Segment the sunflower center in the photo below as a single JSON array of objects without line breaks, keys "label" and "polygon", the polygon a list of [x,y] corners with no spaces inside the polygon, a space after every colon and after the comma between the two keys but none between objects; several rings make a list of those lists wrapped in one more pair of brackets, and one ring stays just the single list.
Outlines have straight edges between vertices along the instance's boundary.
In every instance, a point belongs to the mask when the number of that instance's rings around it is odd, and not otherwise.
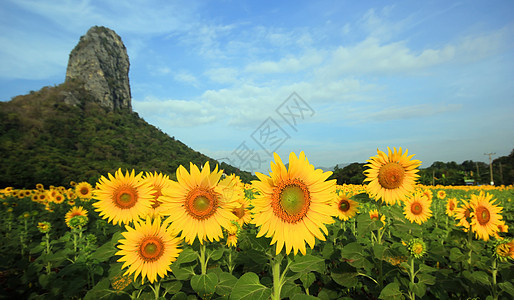
[{"label": "sunflower center", "polygon": [[421,254],[423,251],[423,245],[419,244],[414,244],[412,248],[412,251],[416,254]]},{"label": "sunflower center", "polygon": [[391,162],[386,164],[380,168],[378,176],[378,180],[381,186],[387,189],[394,189],[400,187],[403,181],[405,175],[405,171],[403,167],[399,164],[395,162]]},{"label": "sunflower center", "polygon": [[115,205],[122,209],[128,209],[133,207],[137,202],[138,195],[137,194],[137,189],[136,191],[134,187],[123,186],[125,187],[121,187],[115,192],[114,203]]},{"label": "sunflower center", "polygon": [[490,219],[490,213],[488,209],[482,206],[480,206],[476,208],[476,212],[477,220],[481,226],[488,223]]},{"label": "sunflower center", "polygon": [[216,192],[212,189],[207,189],[198,187],[194,189],[189,192],[186,198],[185,206],[186,210],[190,215],[198,220],[206,219],[213,215],[216,211],[217,206],[218,202],[218,197]]},{"label": "sunflower center", "polygon": [[345,212],[349,210],[350,208],[350,204],[348,200],[341,200],[339,204],[339,210],[343,212]]},{"label": "sunflower center", "polygon": [[294,178],[296,179],[288,179],[279,183],[275,188],[273,192],[271,204],[275,215],[284,221],[290,223],[295,223],[303,219],[309,210],[311,200],[309,191],[304,183],[300,179]]},{"label": "sunflower center", "polygon": [[139,249],[139,254],[142,259],[147,262],[150,262],[158,260],[163,253],[163,243],[161,239],[157,237],[153,236],[149,236],[151,237],[146,237],[141,243]]},{"label": "sunflower center", "polygon": [[87,195],[89,191],[90,190],[86,187],[82,187],[80,190],[80,193],[83,195]]},{"label": "sunflower center", "polygon": [[417,215],[421,214],[423,210],[422,205],[418,202],[413,202],[411,206],[411,210],[412,214]]},{"label": "sunflower center", "polygon": [[450,211],[453,211],[455,207],[455,206],[454,202],[450,202],[449,207]]},{"label": "sunflower center", "polygon": [[231,212],[239,219],[243,218],[245,214],[244,209],[244,207],[242,206],[238,208],[236,208]]}]

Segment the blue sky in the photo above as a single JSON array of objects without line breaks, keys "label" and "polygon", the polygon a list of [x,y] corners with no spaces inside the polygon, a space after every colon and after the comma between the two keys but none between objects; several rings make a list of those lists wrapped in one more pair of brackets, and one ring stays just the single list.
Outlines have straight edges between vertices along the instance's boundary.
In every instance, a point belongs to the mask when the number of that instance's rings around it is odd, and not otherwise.
[{"label": "blue sky", "polygon": [[514,147],[514,1],[154,1],[64,1],[12,0],[0,3],[0,100],[6,101],[17,95],[64,82],[68,54],[92,25],[108,26],[120,35],[127,48],[131,64],[130,73],[133,109],[148,122],[200,152],[251,171],[268,171],[271,152],[276,151],[286,162],[288,153],[304,151],[314,166],[330,167],[338,163],[362,162],[389,146],[406,148],[427,167],[435,161],[489,160],[483,153],[495,152],[497,156],[508,155]]}]

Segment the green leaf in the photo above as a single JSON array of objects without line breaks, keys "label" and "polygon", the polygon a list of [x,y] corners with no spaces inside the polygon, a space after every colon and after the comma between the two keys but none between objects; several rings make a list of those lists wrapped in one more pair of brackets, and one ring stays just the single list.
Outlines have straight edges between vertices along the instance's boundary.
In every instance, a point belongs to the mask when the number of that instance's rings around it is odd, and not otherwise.
[{"label": "green leaf", "polygon": [[268,299],[271,295],[271,289],[261,284],[260,284],[258,275],[252,272],[248,272],[241,276],[237,281],[233,288],[231,295],[231,299],[242,299],[263,300]]},{"label": "green leaf", "polygon": [[506,292],[512,296],[514,296],[514,286],[511,282],[507,281],[506,282],[498,283],[498,288],[499,286],[502,291]]},{"label": "green leaf", "polygon": [[450,260],[454,262],[461,262],[465,260],[467,257],[457,248],[455,247],[450,250]]},{"label": "green leaf", "polygon": [[379,296],[379,299],[389,300],[396,299],[402,299],[402,293],[399,288],[399,284],[396,282],[392,282],[383,288]]},{"label": "green leaf", "polygon": [[171,269],[173,274],[176,278],[178,280],[189,280],[189,279],[192,275],[196,275],[194,270],[197,265],[198,264],[194,264],[187,266],[181,266],[178,264],[174,263],[171,265]]},{"label": "green leaf", "polygon": [[424,264],[420,264],[419,269],[419,273],[429,273],[437,271],[437,269]]},{"label": "green leaf", "polygon": [[110,280],[106,277],[105,277],[97,283],[92,289],[88,291],[84,298],[84,300],[90,300],[101,299],[101,298],[106,296],[109,294]]},{"label": "green leaf", "polygon": [[237,281],[237,278],[233,275],[229,273],[225,272],[220,272],[222,273],[218,273],[218,279],[219,281],[216,287],[216,293],[221,296],[226,296],[230,295],[231,291],[232,291],[233,287]]},{"label": "green leaf", "polygon": [[193,289],[202,299],[209,298],[213,295],[216,289],[216,286],[218,282],[218,276],[214,273],[207,273],[209,274],[195,275],[191,277],[190,284]]},{"label": "green leaf", "polygon": [[379,229],[383,226],[383,223],[379,220],[372,220],[369,218],[369,214],[359,214],[356,219],[357,225],[357,232],[359,236],[366,236],[364,235],[371,233],[369,232],[375,231]]},{"label": "green leaf", "polygon": [[418,273],[416,277],[418,278],[418,282],[425,283],[423,284],[430,285],[434,285],[436,281],[436,277],[429,274],[423,273]]},{"label": "green leaf", "polygon": [[314,273],[310,272],[308,273],[303,273],[300,278],[300,279],[305,290],[306,290],[313,284],[316,279],[316,277]]},{"label": "green leaf", "polygon": [[162,288],[164,288],[166,293],[172,295],[178,293],[181,289],[183,285],[181,281],[175,281],[175,280],[173,281],[165,282],[161,284]]},{"label": "green leaf", "polygon": [[356,286],[358,282],[358,273],[353,272],[355,273],[332,273],[331,276],[334,281],[340,285],[350,288]]},{"label": "green leaf", "polygon": [[344,246],[341,252],[342,257],[347,259],[347,262],[351,265],[357,268],[363,268],[367,270],[371,270],[372,266],[371,262],[366,258],[367,251],[365,251],[361,245],[357,242],[353,242]]},{"label": "green leaf", "polygon": [[414,291],[415,295],[421,298],[425,295],[426,291],[426,285],[420,282],[416,283],[409,282],[409,288],[413,293]]},{"label": "green leaf", "polygon": [[490,276],[486,273],[482,271],[476,271],[472,273],[467,272],[467,273],[462,272],[464,273],[463,274],[466,278],[470,279],[473,283],[477,283],[488,286],[491,284],[490,280]]},{"label": "green leaf", "polygon": [[180,264],[192,262],[198,259],[198,254],[194,250],[190,248],[186,248],[180,253],[176,261],[176,263]]},{"label": "green leaf", "polygon": [[98,262],[104,262],[110,259],[119,249],[116,248],[114,242],[110,241],[104,244],[97,249],[92,255]]},{"label": "green leaf", "polygon": [[183,292],[180,292],[176,293],[176,294],[172,296],[170,300],[186,300],[188,299],[187,295]]},{"label": "green leaf", "polygon": [[334,248],[332,243],[331,242],[327,242],[326,244],[325,242],[322,252],[322,257],[325,259],[330,259],[331,256],[334,252]]},{"label": "green leaf", "polygon": [[220,248],[215,250],[210,253],[210,260],[215,261],[220,260],[218,259],[222,258],[222,257],[224,253],[224,249]]},{"label": "green leaf", "polygon": [[289,299],[294,300],[315,300],[319,298],[313,296],[300,293],[294,295]]},{"label": "green leaf", "polygon": [[303,292],[301,288],[293,282],[291,282],[287,281],[282,287],[281,294],[281,299],[290,298],[294,295],[297,294],[302,293],[303,295]]},{"label": "green leaf", "polygon": [[302,256],[295,256],[294,260],[291,264],[290,266],[290,270],[294,272],[308,272],[315,271],[321,273],[323,273],[325,268],[324,259],[311,255],[306,255]]}]

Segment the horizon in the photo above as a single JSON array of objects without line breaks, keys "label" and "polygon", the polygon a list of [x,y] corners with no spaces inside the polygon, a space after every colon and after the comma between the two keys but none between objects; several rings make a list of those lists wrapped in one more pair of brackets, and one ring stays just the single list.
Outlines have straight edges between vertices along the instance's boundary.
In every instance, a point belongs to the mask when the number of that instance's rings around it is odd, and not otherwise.
[{"label": "horizon", "polygon": [[6,101],[34,90],[64,82],[69,53],[91,26],[104,26],[116,31],[127,48],[131,66],[129,73],[133,111],[146,121],[195,150],[221,162],[226,162],[247,171],[265,172],[273,159],[271,154],[276,151],[286,164],[290,152],[304,151],[313,166],[329,168],[339,164],[365,161],[376,154],[376,149],[386,152],[388,147],[406,149],[427,168],[436,161],[461,163],[467,160],[489,163],[488,153],[495,152],[493,159],[509,155],[514,148],[514,86],[511,82],[514,73],[514,1],[455,3],[444,2],[416,3],[404,1],[356,3],[344,1],[286,2],[178,2],[155,1],[140,3],[119,3],[115,1],[49,2],[24,0],[4,2],[0,27],[3,47],[0,51],[0,100]]}]

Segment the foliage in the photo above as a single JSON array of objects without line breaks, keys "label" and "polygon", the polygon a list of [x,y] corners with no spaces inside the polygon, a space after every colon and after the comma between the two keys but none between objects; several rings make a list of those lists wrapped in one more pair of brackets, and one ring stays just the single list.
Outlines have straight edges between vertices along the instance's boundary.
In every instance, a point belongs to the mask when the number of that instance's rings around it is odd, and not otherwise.
[{"label": "foliage", "polygon": [[[49,185],[67,185],[71,180],[86,181],[92,184],[96,182],[101,174],[113,173],[118,168],[161,172],[172,175],[180,164],[188,167],[189,163],[202,164],[208,161],[215,166],[218,162],[194,150],[146,122],[135,113],[124,111],[111,112],[97,104],[81,86],[79,82],[67,82],[55,87],[46,87],[37,92],[22,96],[17,96],[9,102],[0,102],[0,162],[0,186],[30,187],[38,183]],[[222,162],[221,167],[228,173],[234,173],[240,176],[243,181],[247,182],[253,179],[252,175]],[[79,99],[78,105],[70,105],[65,102],[67,98]]]},{"label": "foliage", "polygon": [[[268,263],[276,259],[270,238],[256,237],[257,230],[254,225],[245,225],[239,237],[236,248],[224,246],[225,241],[209,243],[206,248],[208,266],[205,274],[201,274],[198,251],[201,246],[197,241],[191,245],[182,244],[183,251],[171,267],[172,271],[156,284],[144,283],[124,274],[116,254],[123,228],[108,224],[92,209],[91,202],[75,199],[74,203],[88,210],[88,224],[73,230],[66,226],[64,216],[70,207],[66,202],[59,204],[51,203],[49,208],[26,197],[0,192],[0,294],[8,298],[39,299],[58,298],[81,299],[268,299],[273,292],[272,271]],[[363,185],[338,185],[338,190],[352,195],[352,199],[359,202],[359,215],[347,221],[337,221],[329,226],[326,241],[317,240],[313,249],[308,249],[307,254],[282,256],[277,262],[284,274],[281,299],[470,299],[510,299],[514,296],[512,260],[500,261],[493,255],[497,242],[478,240],[455,225],[457,221],[444,213],[446,201],[434,198],[432,205],[434,216],[421,225],[410,223],[403,217],[401,206],[383,206],[366,196]],[[510,230],[500,234],[505,239],[512,238],[513,206],[514,187],[436,187],[418,186],[422,189],[431,189],[435,196],[438,190],[444,190],[447,197],[466,199],[482,190],[492,193],[504,209],[503,217]],[[409,246],[422,239],[425,252],[417,257],[411,253]],[[376,208],[386,217],[384,222],[370,219],[367,212]],[[47,235],[37,229],[37,223],[43,221],[51,223],[51,228]],[[245,193],[251,199],[254,192],[249,186]]]}]

